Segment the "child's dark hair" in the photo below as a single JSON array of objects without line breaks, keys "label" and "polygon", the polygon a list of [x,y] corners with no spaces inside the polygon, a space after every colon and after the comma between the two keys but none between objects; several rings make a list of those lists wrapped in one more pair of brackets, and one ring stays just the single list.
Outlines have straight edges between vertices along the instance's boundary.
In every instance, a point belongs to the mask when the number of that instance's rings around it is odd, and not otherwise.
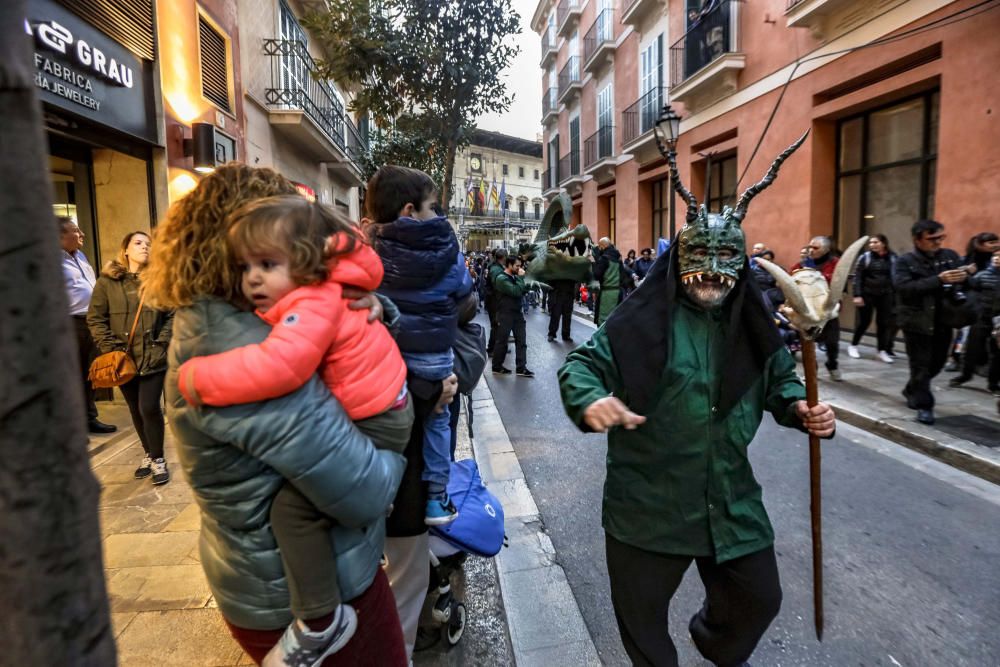
[{"label": "child's dark hair", "polygon": [[437,195],[438,189],[432,178],[424,172],[416,169],[395,165],[385,165],[378,170],[367,183],[365,199],[366,216],[376,223],[388,223],[397,220],[400,212],[409,202],[419,209],[425,199]]},{"label": "child's dark hair", "polygon": [[[336,210],[317,202],[311,202],[299,195],[283,195],[257,199],[234,211],[231,216],[228,237],[229,244],[237,256],[252,255],[275,251],[288,257],[290,278],[299,286],[323,282],[329,275],[328,261],[350,253],[363,241],[358,229]],[[335,243],[328,243],[332,235],[338,235]]]}]

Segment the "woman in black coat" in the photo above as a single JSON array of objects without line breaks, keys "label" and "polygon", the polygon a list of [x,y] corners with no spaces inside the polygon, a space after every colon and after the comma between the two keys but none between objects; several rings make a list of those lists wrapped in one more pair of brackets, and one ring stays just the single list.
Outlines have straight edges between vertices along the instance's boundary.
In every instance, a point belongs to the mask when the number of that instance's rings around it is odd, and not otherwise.
[{"label": "woman in black coat", "polygon": [[874,313],[876,321],[876,334],[878,354],[879,358],[886,363],[894,363],[893,347],[895,331],[893,312],[895,297],[892,278],[897,256],[890,249],[886,235],[876,234],[871,237],[868,244],[869,248],[859,259],[855,270],[854,289],[854,302],[858,307],[858,318],[851,344],[848,348],[848,355],[853,358],[860,358],[860,353],[857,346],[871,322]]}]

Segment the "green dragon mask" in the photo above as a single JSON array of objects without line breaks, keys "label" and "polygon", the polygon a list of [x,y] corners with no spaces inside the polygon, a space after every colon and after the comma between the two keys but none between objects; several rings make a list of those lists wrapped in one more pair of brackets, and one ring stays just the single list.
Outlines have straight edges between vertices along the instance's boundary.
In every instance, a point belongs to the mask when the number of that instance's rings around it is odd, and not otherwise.
[{"label": "green dragon mask", "polygon": [[591,279],[591,263],[588,258],[587,247],[591,237],[587,227],[581,223],[571,229],[567,229],[572,213],[572,200],[564,193],[560,193],[550,204],[542,221],[533,243],[522,245],[518,252],[527,260],[526,270],[527,278],[544,284],[554,280],[570,280],[576,282],[589,283]]},{"label": "green dragon mask", "polygon": [[704,205],[699,207],[697,200],[685,187],[680,180],[676,165],[676,156],[672,151],[667,153],[667,160],[674,189],[688,202],[686,222],[678,236],[678,253],[680,278],[683,284],[688,285],[705,280],[721,282],[722,286],[729,289],[735,286],[746,260],[745,237],[741,226],[751,200],[773,182],[782,163],[801,146],[808,135],[808,130],[803,136],[777,157],[763,179],[743,193],[735,208],[725,207],[721,214],[709,213]]}]

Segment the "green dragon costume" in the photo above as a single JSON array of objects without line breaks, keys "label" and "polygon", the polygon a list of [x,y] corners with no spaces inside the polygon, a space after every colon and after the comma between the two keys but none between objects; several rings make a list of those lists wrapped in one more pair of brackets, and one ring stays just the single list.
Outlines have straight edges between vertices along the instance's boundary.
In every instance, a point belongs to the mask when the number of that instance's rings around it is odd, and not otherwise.
[{"label": "green dragon costume", "polygon": [[526,278],[529,283],[533,281],[545,285],[554,280],[569,280],[579,283],[590,283],[593,279],[591,265],[587,255],[588,243],[591,239],[588,228],[581,223],[569,230],[568,223],[572,214],[572,201],[566,193],[560,193],[549,206],[539,228],[533,243],[521,245],[519,252],[526,261]]},{"label": "green dragon costume", "polygon": [[[603,524],[608,540],[608,561],[615,607],[624,645],[635,663],[676,664],[676,652],[661,619],[638,607],[668,603],[691,559],[697,559],[700,573],[737,568],[752,560],[753,576],[766,590],[743,612],[709,620],[719,587],[709,588],[706,606],[691,620],[691,635],[702,654],[717,664],[739,664],[748,658],[777,611],[780,594],[772,546],[774,537],[746,451],[767,409],[781,425],[804,430],[794,408],[806,393],[750,272],[741,225],[751,199],[773,182],[781,163],[803,143],[804,136],[776,159],[764,179],[743,194],[735,208],[710,214],[680,182],[672,152],[667,155],[674,188],[688,203],[687,220],[667,254],[658,258],[640,287],[611,314],[590,340],[570,353],[558,373],[562,398],[568,416],[583,431],[589,430],[583,414],[593,402],[612,395],[647,421],[633,430],[613,427],[608,434],[607,472],[603,502]],[[671,591],[664,588],[669,568],[680,568]],[[723,591],[721,606],[739,599],[740,591]]]}]

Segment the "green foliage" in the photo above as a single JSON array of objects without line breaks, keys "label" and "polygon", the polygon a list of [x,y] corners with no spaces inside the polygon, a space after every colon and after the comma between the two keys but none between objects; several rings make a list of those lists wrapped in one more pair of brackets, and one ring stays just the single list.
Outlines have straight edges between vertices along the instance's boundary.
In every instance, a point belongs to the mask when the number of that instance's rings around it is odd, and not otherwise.
[{"label": "green foliage", "polygon": [[310,14],[303,23],[322,45],[327,57],[318,62],[319,76],[333,79],[356,94],[349,108],[360,115],[370,115],[382,132],[375,139],[371,157],[372,164],[382,157],[407,160],[405,164],[434,172],[442,184],[442,201],[448,201],[455,152],[466,144],[477,119],[486,112],[507,112],[513,99],[500,75],[520,50],[509,38],[520,33],[520,17],[507,0],[327,0],[327,9]]}]

